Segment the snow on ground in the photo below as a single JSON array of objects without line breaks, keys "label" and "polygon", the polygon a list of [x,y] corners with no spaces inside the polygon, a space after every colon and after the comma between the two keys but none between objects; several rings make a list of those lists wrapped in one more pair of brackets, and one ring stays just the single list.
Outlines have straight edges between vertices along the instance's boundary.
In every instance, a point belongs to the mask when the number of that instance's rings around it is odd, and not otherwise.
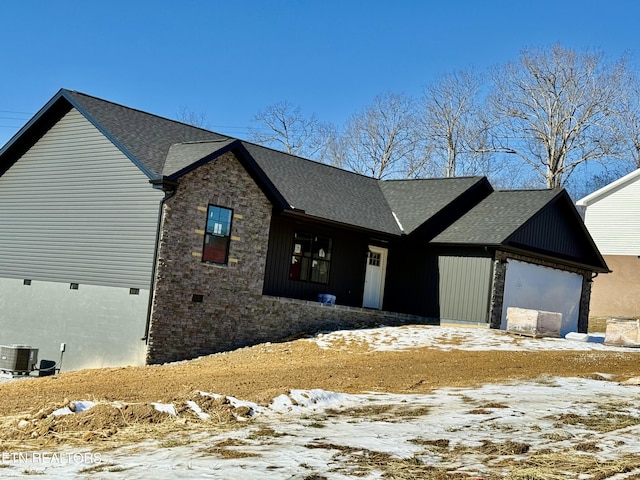
[{"label": "snow on ground", "polygon": [[402,350],[427,347],[445,350],[465,350],[474,351],[497,350],[527,350],[532,351],[547,350],[612,350],[629,351],[624,347],[604,346],[604,334],[570,334],[569,339],[555,338],[532,338],[510,334],[505,331],[485,328],[464,328],[453,326],[431,326],[411,325],[399,327],[390,327],[334,332],[319,335],[313,339],[321,348],[332,348],[336,345],[346,348],[350,344],[368,344],[371,351]]},{"label": "snow on ground", "polygon": [[[354,395],[318,390],[295,390],[274,399],[267,408],[237,399],[229,399],[235,405],[249,407],[254,413],[253,419],[228,432],[146,442],[109,451],[61,450],[56,458],[54,452],[10,452],[2,455],[0,469],[3,479],[39,473],[39,478],[172,479],[315,479],[340,480],[349,478],[378,479],[392,473],[398,478],[435,478],[435,470],[468,473],[472,479],[499,478],[515,465],[521,473],[531,466],[527,463],[540,458],[540,466],[556,461],[563,474],[552,478],[589,478],[588,466],[592,461],[600,469],[614,462],[627,462],[607,478],[621,480],[640,474],[640,386],[585,378],[543,378],[533,382],[492,385],[474,389],[443,388],[430,394],[397,395],[377,393]],[[326,348],[351,342],[366,342],[374,349],[434,347],[468,349],[504,349],[621,350],[598,343],[551,339],[523,339],[484,329],[463,329],[455,327],[398,327],[324,334],[312,339]],[[538,475],[524,478],[551,478],[538,469]],[[156,408],[169,412],[169,405],[157,404]],[[404,472],[419,472],[412,476],[399,476]],[[75,402],[89,409],[89,403]]]}]

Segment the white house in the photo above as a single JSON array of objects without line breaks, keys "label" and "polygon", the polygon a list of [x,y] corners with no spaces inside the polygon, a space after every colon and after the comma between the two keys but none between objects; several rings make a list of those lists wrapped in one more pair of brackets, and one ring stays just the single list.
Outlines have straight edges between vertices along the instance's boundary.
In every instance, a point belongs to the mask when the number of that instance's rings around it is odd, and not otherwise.
[{"label": "white house", "polygon": [[596,277],[593,283],[591,301],[591,316],[625,317],[640,318],[640,168],[578,201],[576,205],[583,210],[585,223],[598,248],[603,255],[612,273]]}]

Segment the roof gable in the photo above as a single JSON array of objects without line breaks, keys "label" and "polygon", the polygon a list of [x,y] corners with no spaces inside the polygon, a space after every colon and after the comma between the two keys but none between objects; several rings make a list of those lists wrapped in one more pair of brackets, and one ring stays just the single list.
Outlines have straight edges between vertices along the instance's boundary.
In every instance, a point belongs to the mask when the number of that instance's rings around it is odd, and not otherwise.
[{"label": "roof gable", "polygon": [[565,190],[527,190],[495,191],[439,235],[434,238],[432,244],[447,244],[489,246],[523,249],[540,254],[561,258],[569,262],[591,267],[597,271],[606,272],[608,268]]},{"label": "roof gable", "polygon": [[219,156],[221,150],[227,147],[238,140],[228,138],[227,139],[216,141],[203,141],[174,144],[170,146],[166,159],[163,166],[162,174],[164,177],[173,178],[183,175],[185,170],[191,171],[195,166],[196,162],[211,156]]},{"label": "roof gable", "polygon": [[151,179],[158,178],[162,175],[165,160],[172,144],[200,140],[224,140],[229,137],[110,102],[78,92],[61,89],[0,151],[0,175],[4,172],[66,113],[74,107]]},{"label": "roof gable", "polygon": [[607,266],[599,251],[566,192],[564,190],[513,234],[509,237],[505,243],[511,246],[528,248],[545,254],[554,256],[600,268],[604,271],[608,271]]},{"label": "roof gable", "polygon": [[178,143],[205,140],[225,141],[228,137],[196,127],[110,102],[78,92],[63,90],[65,97],[69,99],[75,107],[124,152],[131,159],[141,167],[150,178],[156,178],[162,175],[165,161],[169,152],[171,145]]},{"label": "roof gable", "polygon": [[72,106],[70,102],[66,101],[63,97],[63,91],[61,90],[30,119],[0,150],[0,175],[2,175],[57,122],[66,114],[71,110]]}]

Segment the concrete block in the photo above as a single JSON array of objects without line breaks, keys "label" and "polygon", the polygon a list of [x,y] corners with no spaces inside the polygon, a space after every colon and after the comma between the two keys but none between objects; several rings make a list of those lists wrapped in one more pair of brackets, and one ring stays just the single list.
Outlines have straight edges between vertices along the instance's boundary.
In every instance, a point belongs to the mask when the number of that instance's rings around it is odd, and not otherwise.
[{"label": "concrete block", "polygon": [[520,308],[516,307],[508,307],[507,312],[507,325],[506,329],[508,332],[535,337],[552,337],[559,338],[562,322],[562,314],[558,312],[551,312]]},{"label": "concrete block", "polygon": [[607,321],[605,333],[605,345],[636,347],[640,347],[640,319],[618,318],[612,318]]}]

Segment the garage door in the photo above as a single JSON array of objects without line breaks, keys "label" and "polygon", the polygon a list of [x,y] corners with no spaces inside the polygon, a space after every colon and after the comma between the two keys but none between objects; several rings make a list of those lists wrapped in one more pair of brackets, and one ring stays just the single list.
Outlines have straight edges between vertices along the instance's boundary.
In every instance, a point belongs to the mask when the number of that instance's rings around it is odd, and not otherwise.
[{"label": "garage door", "polygon": [[567,333],[577,331],[580,299],[582,288],[582,275],[514,260],[508,260],[504,293],[501,328],[506,330],[506,312],[508,307],[516,307],[562,313],[563,318],[560,335],[564,337]]},{"label": "garage door", "polygon": [[492,275],[492,259],[486,257],[439,256],[439,284],[440,316],[441,320],[456,320],[482,323],[488,321],[488,315]]}]

